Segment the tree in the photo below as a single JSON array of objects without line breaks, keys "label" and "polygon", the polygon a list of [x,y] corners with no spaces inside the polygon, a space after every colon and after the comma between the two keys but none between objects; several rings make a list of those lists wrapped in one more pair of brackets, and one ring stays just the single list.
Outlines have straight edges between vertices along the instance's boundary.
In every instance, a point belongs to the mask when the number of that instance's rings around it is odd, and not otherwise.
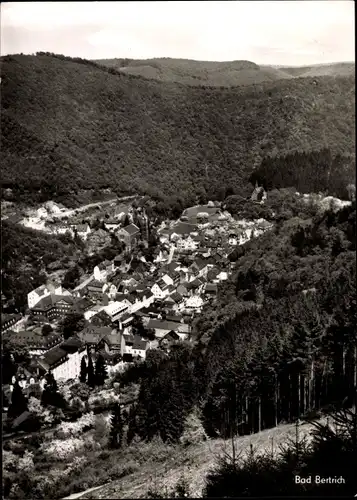
[{"label": "tree", "polygon": [[130,219],[127,213],[124,218],[123,225],[125,227],[129,225],[130,225]]},{"label": "tree", "polygon": [[11,383],[12,377],[16,374],[17,370],[13,357],[9,351],[3,351],[2,360],[1,365],[2,363],[2,375],[3,379],[2,380],[3,384],[7,384]]},{"label": "tree", "polygon": [[88,358],[87,375],[87,383],[90,387],[94,388],[95,386],[95,376],[92,358],[90,354],[89,354]]},{"label": "tree", "polygon": [[81,360],[80,377],[79,376],[81,384],[82,383],[85,383],[87,378],[87,365],[84,356],[83,356]]},{"label": "tree", "polygon": [[67,339],[72,336],[84,329],[85,323],[85,319],[83,314],[77,313],[70,313],[62,319],[59,325],[59,329],[63,335],[65,339]]},{"label": "tree", "polygon": [[27,403],[26,399],[17,380],[13,387],[11,398],[11,403],[8,410],[8,418],[14,419],[20,415],[27,410]]},{"label": "tree", "polygon": [[130,445],[134,438],[137,432],[136,417],[136,411],[134,406],[131,406],[130,411],[129,409],[128,423],[127,440],[127,444]]},{"label": "tree", "polygon": [[96,385],[100,386],[104,385],[105,380],[107,377],[107,371],[105,363],[103,356],[100,353],[99,355],[96,362],[95,369],[95,381]]},{"label": "tree", "polygon": [[[68,270],[65,275],[62,284],[64,288],[74,289],[79,279],[81,275],[80,269],[78,265],[75,265],[75,266]],[[78,239],[82,242],[82,240]]]},{"label": "tree", "polygon": [[43,336],[46,336],[53,332],[53,329],[51,325],[50,324],[46,324],[44,325],[43,326],[41,332]]},{"label": "tree", "polygon": [[123,441],[123,420],[122,418],[120,405],[119,403],[115,405],[111,418],[111,422],[110,420],[111,426],[109,440],[109,444],[110,448],[118,448],[122,447]]},{"label": "tree", "polygon": [[59,392],[57,383],[52,373],[48,372],[46,375],[46,381],[42,395],[41,402],[43,406],[53,406],[59,408],[63,408],[65,405],[65,401],[63,397]]}]

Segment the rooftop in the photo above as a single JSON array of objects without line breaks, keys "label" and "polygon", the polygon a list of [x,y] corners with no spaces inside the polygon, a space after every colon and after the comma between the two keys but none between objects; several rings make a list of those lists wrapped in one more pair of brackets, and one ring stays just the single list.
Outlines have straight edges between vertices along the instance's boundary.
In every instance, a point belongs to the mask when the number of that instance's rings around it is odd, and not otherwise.
[{"label": "rooftop", "polygon": [[130,224],[122,229],[122,231],[124,231],[128,233],[128,234],[132,236],[140,232],[140,229],[134,224]]},{"label": "rooftop", "polygon": [[50,367],[54,365],[62,359],[66,357],[67,356],[67,352],[63,349],[60,347],[55,347],[46,353],[42,356],[42,360]]}]

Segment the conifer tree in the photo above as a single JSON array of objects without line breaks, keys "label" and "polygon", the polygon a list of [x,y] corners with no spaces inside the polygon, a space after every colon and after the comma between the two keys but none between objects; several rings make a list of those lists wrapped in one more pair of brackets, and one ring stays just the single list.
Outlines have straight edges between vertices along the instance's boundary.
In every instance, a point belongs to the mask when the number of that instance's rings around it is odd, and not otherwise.
[{"label": "conifer tree", "polygon": [[109,444],[110,448],[118,448],[122,447],[123,441],[123,420],[122,418],[120,405],[119,403],[115,405],[111,418],[111,427],[109,439]]},{"label": "conifer tree", "polygon": [[81,383],[85,383],[87,379],[87,365],[84,357],[83,356],[81,360],[80,377],[80,381]]},{"label": "conifer tree", "polygon": [[64,401],[63,397],[59,392],[57,383],[52,373],[50,371],[46,376],[46,383],[42,394],[41,401],[43,406],[54,406],[60,408],[64,407]]},{"label": "conifer tree", "polygon": [[107,371],[105,363],[103,356],[100,353],[99,355],[96,362],[95,371],[95,381],[96,385],[100,386],[104,385],[105,380],[107,377]]},{"label": "conifer tree", "polygon": [[27,403],[26,399],[17,380],[13,387],[11,398],[11,403],[8,410],[8,416],[10,419],[14,419],[23,413],[27,408]]},{"label": "conifer tree", "polygon": [[136,422],[135,409],[132,405],[129,412],[128,423],[127,442],[128,445],[130,445],[136,434]]},{"label": "conifer tree", "polygon": [[93,364],[93,363],[90,353],[88,357],[87,376],[87,383],[90,387],[94,388],[95,386],[95,374]]}]

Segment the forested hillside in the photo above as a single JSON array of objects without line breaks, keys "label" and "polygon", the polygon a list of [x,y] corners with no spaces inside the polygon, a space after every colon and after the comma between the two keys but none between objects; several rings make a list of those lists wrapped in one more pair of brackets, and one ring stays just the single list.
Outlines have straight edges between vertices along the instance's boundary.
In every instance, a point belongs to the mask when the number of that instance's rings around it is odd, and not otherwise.
[{"label": "forested hillside", "polygon": [[356,276],[356,215],[354,205],[335,212],[309,214],[279,223],[273,231],[243,246],[243,253],[238,258],[238,270],[229,282],[221,286],[218,304],[207,307],[194,324],[195,345],[181,346],[168,355],[158,352],[143,365],[128,371],[122,380],[123,384],[140,380],[141,385],[138,403],[130,418],[129,426],[131,439],[137,434],[142,439],[150,439],[158,435],[166,442],[176,442],[183,432],[185,419],[195,408],[200,411],[206,432],[212,437],[248,434],[313,414],[332,405],[353,404],[357,385],[357,357],[355,280]]},{"label": "forested hillside", "polygon": [[332,157],[331,151],[327,148],[319,151],[297,152],[285,155],[274,155],[270,157],[264,158],[260,165],[252,174],[250,179],[252,183],[257,182],[262,185],[267,189],[277,188],[294,187],[300,192],[304,193],[315,192],[325,192],[337,197],[346,198],[347,192],[346,187],[351,183],[355,183],[356,172],[355,169],[355,155],[338,154]]},{"label": "forested hillside", "polygon": [[1,84],[2,186],[13,188],[15,199],[37,198],[39,189],[51,199],[66,196],[69,205],[72,193],[79,189],[111,188],[119,194],[146,193],[169,202],[179,199],[186,206],[196,201],[197,197],[215,198],[219,192],[228,187],[238,194],[250,190],[249,177],[254,167],[259,167],[263,159],[272,155],[284,156],[296,151],[319,151],[327,147],[332,156],[354,154],[355,80],[353,76],[339,78],[329,77],[283,80],[242,87],[194,87],[159,82],[121,73],[92,62],[42,54],[35,56],[6,56],[1,59]]},{"label": "forested hillside", "polygon": [[62,235],[59,237],[51,236],[31,229],[16,225],[3,221],[1,229],[2,243],[1,250],[2,266],[2,278],[1,280],[2,292],[8,300],[9,299],[14,308],[23,311],[27,303],[27,294],[32,290],[46,282],[46,271],[50,270],[51,266],[57,263],[57,269],[68,265],[71,257],[79,257],[80,249],[74,243],[72,239],[66,235]]}]

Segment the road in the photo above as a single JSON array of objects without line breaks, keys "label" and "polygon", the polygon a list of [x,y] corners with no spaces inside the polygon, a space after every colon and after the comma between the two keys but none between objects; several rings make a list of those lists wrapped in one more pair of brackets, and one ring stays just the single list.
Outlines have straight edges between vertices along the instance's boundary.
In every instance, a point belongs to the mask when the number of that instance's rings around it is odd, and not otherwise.
[{"label": "road", "polygon": [[134,195],[132,196],[128,196],[120,198],[115,197],[105,201],[92,203],[85,205],[82,206],[76,209],[67,210],[67,211],[60,214],[55,215],[56,219],[60,219],[64,217],[68,217],[79,213],[87,210],[94,207],[98,206],[102,206],[115,202],[122,202],[137,198],[137,197],[138,196]]}]

